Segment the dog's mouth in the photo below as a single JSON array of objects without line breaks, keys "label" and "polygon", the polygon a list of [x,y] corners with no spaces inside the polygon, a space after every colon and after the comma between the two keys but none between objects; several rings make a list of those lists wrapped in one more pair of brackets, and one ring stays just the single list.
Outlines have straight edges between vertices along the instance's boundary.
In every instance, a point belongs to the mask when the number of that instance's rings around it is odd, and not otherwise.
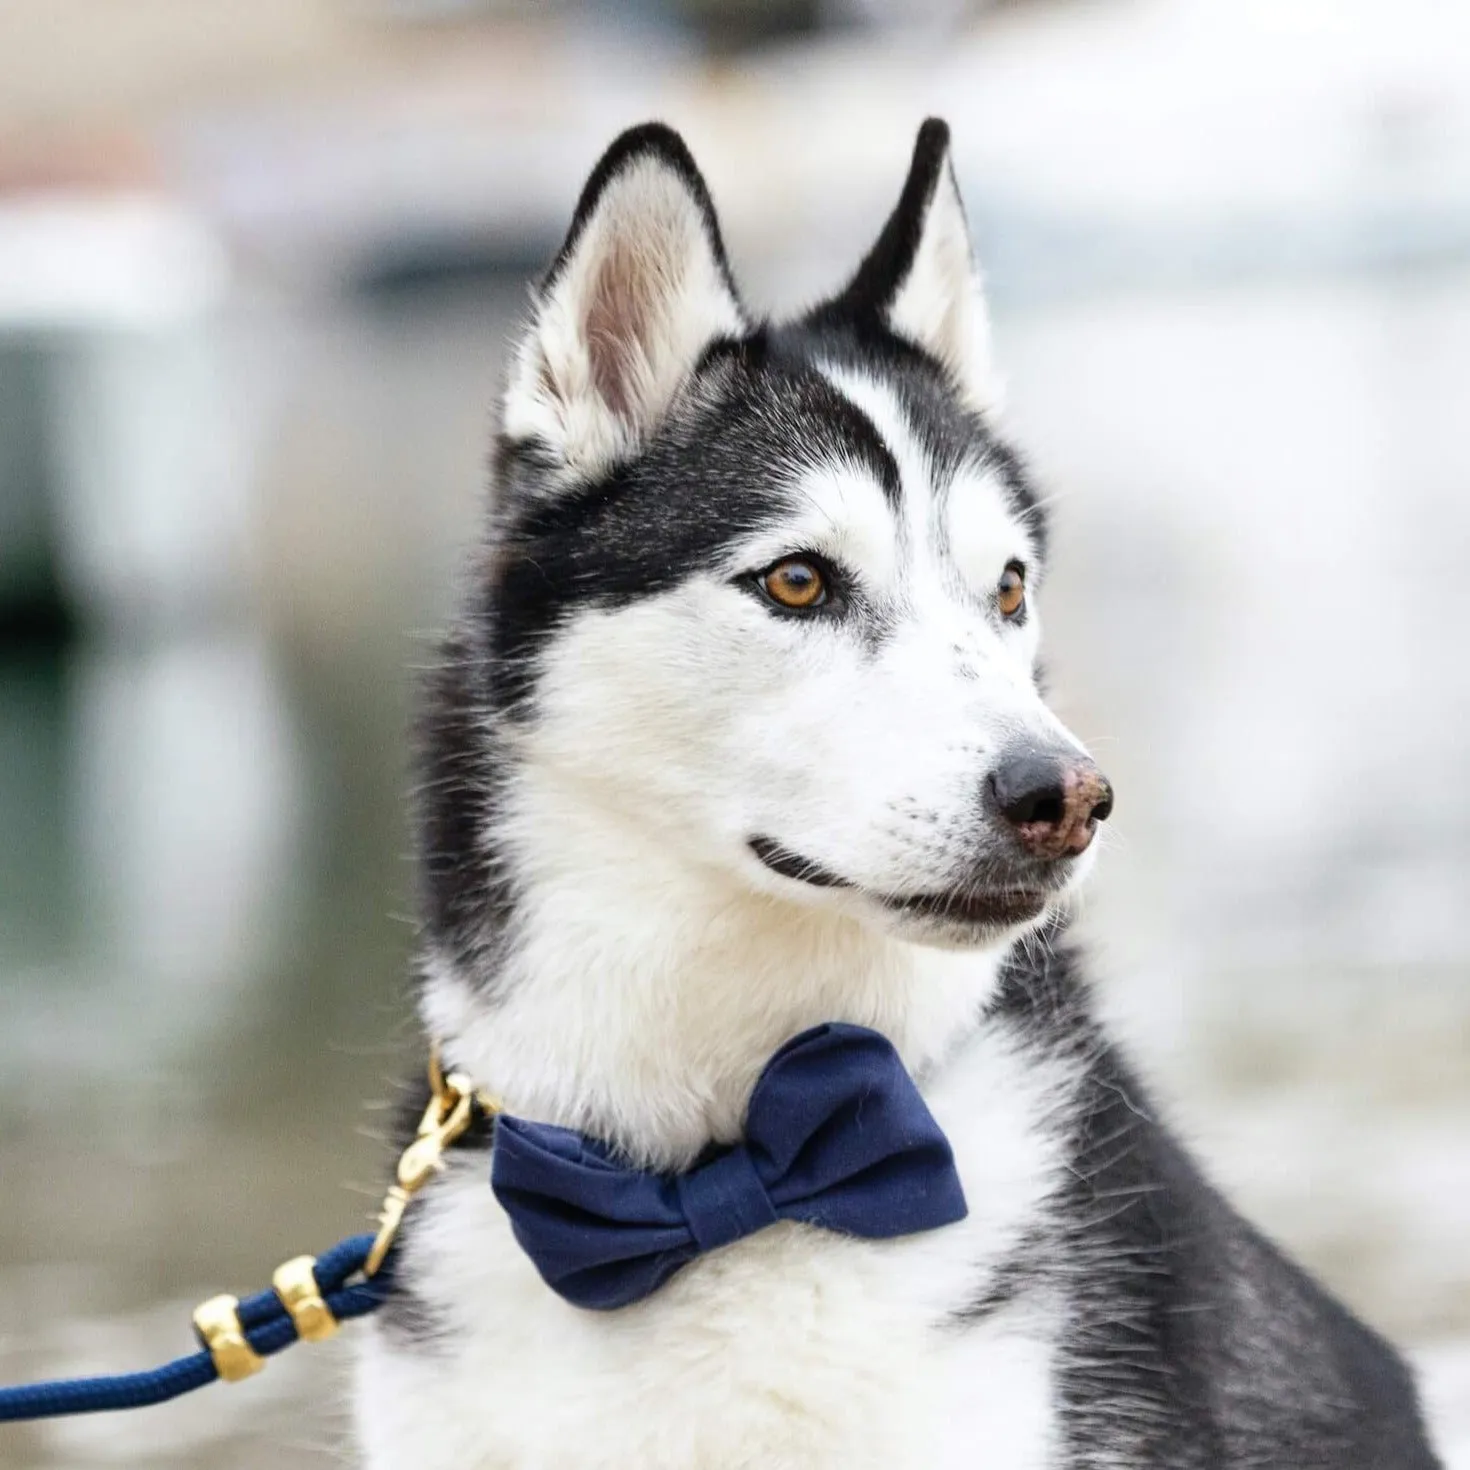
[{"label": "dog's mouth", "polygon": [[1056,894],[1047,888],[1015,885],[999,886],[966,885],[939,892],[914,895],[891,895],[867,889],[766,837],[750,838],[750,850],[769,869],[783,877],[819,888],[847,890],[861,895],[895,913],[971,927],[1001,928],[1029,922],[1039,917]]},{"label": "dog's mouth", "polygon": [[978,890],[967,888],[932,894],[902,897],[882,897],[881,901],[891,910],[920,917],[973,927],[999,928],[1030,922],[1040,917],[1053,895],[1041,890],[1012,888]]},{"label": "dog's mouth", "polygon": [[750,839],[748,845],[757,858],[767,867],[781,876],[816,887],[831,888],[856,889],[857,885],[814,862],[795,853],[772,839],[758,836]]}]

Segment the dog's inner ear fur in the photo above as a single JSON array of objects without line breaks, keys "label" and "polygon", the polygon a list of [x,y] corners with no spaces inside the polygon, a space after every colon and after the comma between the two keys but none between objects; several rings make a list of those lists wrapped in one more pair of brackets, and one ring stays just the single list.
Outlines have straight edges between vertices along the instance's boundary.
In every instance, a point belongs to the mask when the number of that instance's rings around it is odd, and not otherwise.
[{"label": "dog's inner ear fur", "polygon": [[656,428],[711,341],[744,333],[747,321],[731,284],[716,220],[705,186],[679,137],[654,124],[625,135],[612,146],[589,180],[567,241],[537,299],[533,324],[519,350],[505,404],[504,429],[512,439],[536,439],[572,474],[595,473],[635,454]]},{"label": "dog's inner ear fur", "polygon": [[814,314],[819,318],[876,316],[889,330],[924,350],[946,367],[966,401],[981,411],[995,410],[1001,401],[1000,384],[992,359],[990,327],[983,286],[953,168],[947,124],[932,118],[920,129],[909,174],[899,201],[876,242],[846,290]]}]

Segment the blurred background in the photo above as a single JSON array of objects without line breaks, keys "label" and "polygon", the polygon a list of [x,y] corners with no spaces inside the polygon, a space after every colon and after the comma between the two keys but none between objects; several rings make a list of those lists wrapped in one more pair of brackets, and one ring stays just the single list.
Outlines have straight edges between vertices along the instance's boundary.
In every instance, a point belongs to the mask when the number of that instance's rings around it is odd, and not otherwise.
[{"label": "blurred background", "polygon": [[[682,128],[709,176],[748,297],[771,310],[796,306],[850,271],[897,195],[918,121],[944,114],[993,297],[1012,425],[1057,503],[1059,562],[1045,605],[1059,704],[1114,777],[1121,803],[1087,911],[1109,1011],[1181,1127],[1235,1198],[1419,1361],[1452,1463],[1470,1467],[1470,575],[1470,9],[1421,0],[566,0],[6,0],[0,8],[0,1379],[147,1366],[187,1348],[190,1308],[212,1291],[260,1287],[277,1261],[363,1225],[388,1175],[378,1109],[417,1043],[406,998],[412,886],[405,818],[408,700],[480,509],[492,402],[529,278],[554,249],[590,163],[621,126],[658,115]],[[341,1462],[340,1343],[286,1361],[251,1383],[141,1414],[0,1431],[0,1467],[256,1465],[302,1470]]]}]

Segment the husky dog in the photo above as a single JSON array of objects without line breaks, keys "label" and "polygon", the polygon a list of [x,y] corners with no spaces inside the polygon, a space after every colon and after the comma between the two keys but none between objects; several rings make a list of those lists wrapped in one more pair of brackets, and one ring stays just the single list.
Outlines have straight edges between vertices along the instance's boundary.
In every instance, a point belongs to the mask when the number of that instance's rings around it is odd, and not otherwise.
[{"label": "husky dog", "polygon": [[516,355],[503,406],[486,540],[426,704],[421,812],[423,1024],[450,1062],[524,1118],[582,1131],[635,1167],[673,1174],[741,1137],[753,1085],[770,1056],[804,1028],[837,1021],[889,1038],[949,1140],[969,1210],[961,1222],[886,1241],[782,1222],[699,1257],[646,1299],[610,1312],[571,1306],[541,1280],[489,1185],[490,1125],[472,1131],[407,1214],[388,1303],[369,1333],[357,1380],[357,1424],[369,1470],[811,1467],[1426,1470],[1434,1466],[1408,1371],[1393,1351],[1233,1212],[1181,1149],[1096,1021],[1061,906],[1090,867],[1113,793],[1094,762],[1045,704],[1036,682],[1047,521],[1020,460],[998,432],[987,317],[943,123],[924,125],[898,205],[845,289],[794,322],[760,321],[738,296],[706,185],[679,136],[659,124],[626,132],[593,171]]}]

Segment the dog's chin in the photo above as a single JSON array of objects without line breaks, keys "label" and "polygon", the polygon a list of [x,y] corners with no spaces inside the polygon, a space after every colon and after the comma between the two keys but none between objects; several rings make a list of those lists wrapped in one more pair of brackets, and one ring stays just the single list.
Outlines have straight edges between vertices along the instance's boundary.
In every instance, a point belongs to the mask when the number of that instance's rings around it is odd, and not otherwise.
[{"label": "dog's chin", "polygon": [[877,927],[911,942],[947,949],[984,949],[1010,942],[1044,922],[1062,900],[1073,882],[982,886],[973,883],[916,894],[888,894],[854,882],[764,837],[749,841],[749,849],[767,870],[802,888],[812,901],[828,904],[837,901],[860,913]]}]

